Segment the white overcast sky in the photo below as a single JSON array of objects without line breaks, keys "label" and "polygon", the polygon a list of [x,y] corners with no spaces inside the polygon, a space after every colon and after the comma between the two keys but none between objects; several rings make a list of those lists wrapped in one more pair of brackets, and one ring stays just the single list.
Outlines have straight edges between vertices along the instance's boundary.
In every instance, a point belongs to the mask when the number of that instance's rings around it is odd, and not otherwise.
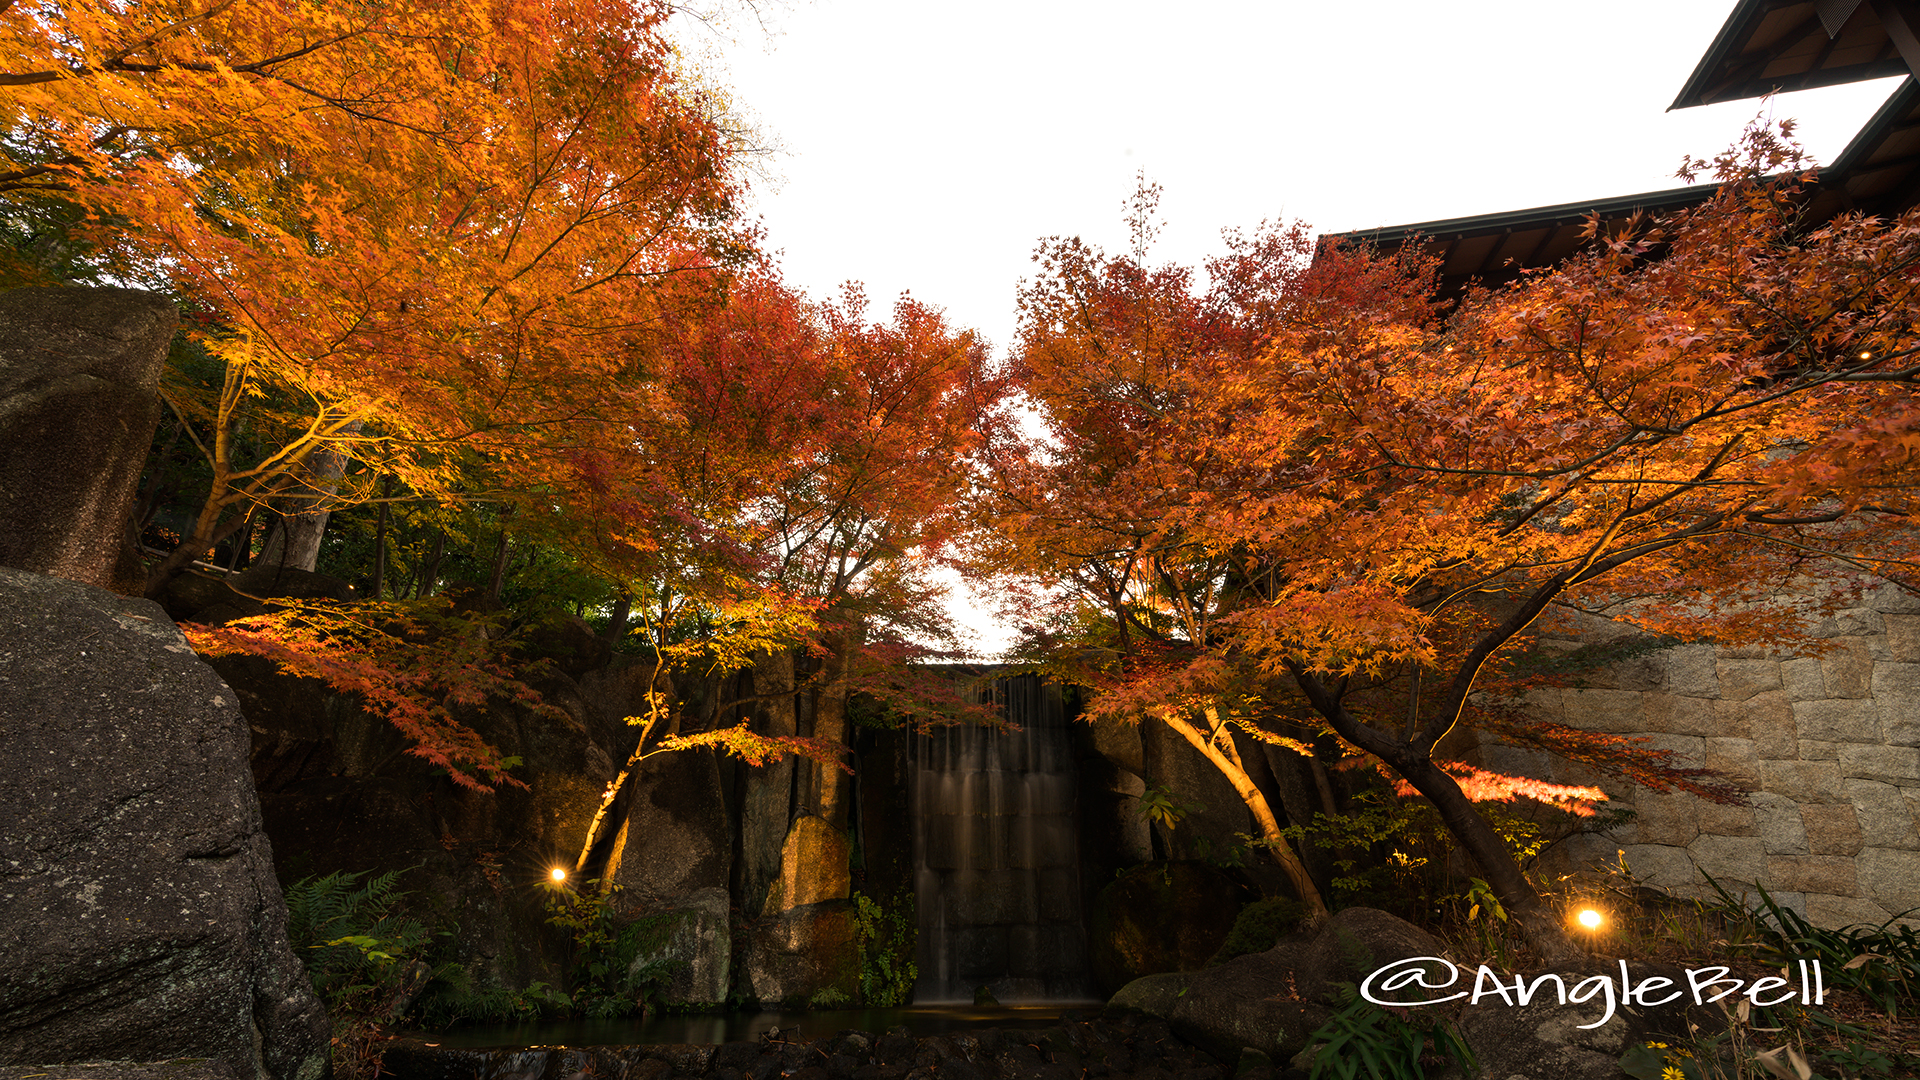
[{"label": "white overcast sky", "polygon": [[1670,112],[1664,111],[1733,8],[1732,0],[1505,1],[1244,2],[796,0],[733,20],[722,33],[691,29],[680,38],[778,147],[752,200],[791,283],[823,298],[848,279],[864,281],[880,315],[901,290],[946,310],[950,324],[978,329],[1001,351],[1013,339],[1016,289],[1040,237],[1076,234],[1116,252],[1127,247],[1120,209],[1140,170],[1165,188],[1155,260],[1195,263],[1216,249],[1220,229],[1294,217],[1328,233],[1672,188],[1682,155],[1712,156],[1762,110],[1801,121],[1800,137],[1819,161],[1831,161],[1897,84],[1896,79]]},{"label": "white overcast sky", "polygon": [[1898,83],[1891,80],[1664,112],[1734,6],[1731,0],[1456,2],[1243,2],[799,0],[763,10],[767,33],[750,17],[734,17],[727,36],[683,32],[688,47],[719,46],[712,73],[782,148],[766,162],[778,186],[760,181],[749,212],[762,216],[790,281],[821,297],[853,278],[881,305],[905,289],[1004,348],[1013,335],[1015,290],[1040,237],[1077,234],[1113,250],[1126,248],[1120,208],[1139,170],[1165,187],[1158,258],[1189,263],[1216,249],[1220,228],[1295,217],[1322,231],[1345,231],[1676,187],[1679,159],[1723,149],[1762,108],[1801,120],[1801,137],[1819,160],[1831,160]]}]

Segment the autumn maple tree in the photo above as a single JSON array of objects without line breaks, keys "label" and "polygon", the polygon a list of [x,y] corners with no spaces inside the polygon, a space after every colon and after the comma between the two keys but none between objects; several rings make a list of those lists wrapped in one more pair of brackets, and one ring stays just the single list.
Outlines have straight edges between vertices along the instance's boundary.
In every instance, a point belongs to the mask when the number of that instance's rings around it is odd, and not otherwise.
[{"label": "autumn maple tree", "polygon": [[[610,522],[641,483],[670,485],[692,514],[681,524],[655,525],[646,546],[602,547],[632,591],[637,632],[659,658],[678,653],[671,670],[700,674],[756,667],[757,694],[721,705],[722,710],[759,702],[775,709],[801,692],[813,698],[811,737],[829,745],[845,742],[849,698],[860,691],[891,699],[908,682],[921,706],[944,691],[906,663],[951,632],[939,603],[942,590],[930,579],[955,529],[974,417],[1000,389],[973,334],[950,328],[938,310],[902,296],[884,321],[873,318],[862,292],[850,285],[835,302],[811,302],[764,267],[733,282],[723,304],[682,308],[665,321],[659,360],[671,404],[638,440],[650,449],[639,475],[609,472],[590,500]],[[810,771],[808,801],[824,816],[837,821],[847,810],[839,769]],[[812,654],[820,669],[802,680],[788,668],[794,647]]]},{"label": "autumn maple tree", "polygon": [[1251,238],[1232,237],[1227,255],[1208,264],[1209,286],[1200,290],[1192,268],[1145,265],[1159,189],[1143,184],[1128,206],[1134,254],[1112,257],[1075,238],[1048,240],[1035,256],[1041,273],[1020,292],[1021,325],[1013,378],[1047,425],[1038,437],[1026,430],[1017,411],[1004,410],[988,424],[974,550],[978,569],[1031,575],[1064,587],[1100,619],[1104,633],[1043,643],[1053,673],[1095,689],[1091,714],[1165,723],[1222,772],[1245,803],[1270,851],[1309,910],[1327,910],[1318,888],[1282,833],[1282,820],[1254,781],[1242,756],[1245,739],[1284,740],[1242,708],[1252,688],[1232,655],[1207,648],[1219,632],[1218,619],[1234,607],[1241,552],[1192,542],[1177,525],[1189,502],[1211,482],[1194,461],[1216,432],[1205,415],[1210,379],[1256,361],[1273,335],[1288,289],[1310,250],[1310,238],[1300,229],[1263,230]]},{"label": "autumn maple tree", "polygon": [[[1326,729],[1427,799],[1546,958],[1573,957],[1566,933],[1473,802],[1528,796],[1579,811],[1602,793],[1479,771],[1451,758],[1449,734],[1476,725],[1635,781],[1726,800],[1739,794],[1664,754],[1527,716],[1516,704],[1531,678],[1513,660],[1545,621],[1594,614],[1681,638],[1785,647],[1804,640],[1807,618],[1846,600],[1867,574],[1899,578],[1909,570],[1920,216],[1803,221],[1800,173],[1775,181],[1766,174],[1795,164],[1793,147],[1760,130],[1715,164],[1721,187],[1705,206],[1604,238],[1556,271],[1468,297],[1443,319],[1429,304],[1421,266],[1336,248],[1291,265],[1256,348],[1172,348],[1155,380],[1140,379],[1150,337],[1028,332],[1023,360],[1029,388],[1053,425],[1054,444],[1007,457],[995,504],[1017,515],[1008,552],[1104,601],[1114,642],[1123,628],[1152,648],[1123,644],[1094,683],[1097,708],[1206,717],[1210,730],[1258,728],[1282,696],[1303,699]],[[1084,529],[1099,490],[1116,490],[1114,509],[1155,498],[1129,528]],[[1055,378],[1054,340],[1081,373]]]},{"label": "autumn maple tree", "polygon": [[449,3],[288,4],[264,0],[169,0],[131,5],[95,0],[0,3],[0,100],[8,135],[0,147],[0,197],[25,207],[57,202],[87,215],[74,231],[115,274],[175,289],[196,304],[200,338],[225,369],[206,394],[173,379],[165,394],[212,466],[211,488],[184,543],[152,572],[150,592],[236,526],[254,504],[320,511],[343,498],[342,471],[355,460],[429,495],[452,495],[454,459],[478,454],[497,477],[496,498],[569,480],[583,449],[624,442],[627,422],[656,406],[641,340],[664,308],[714,280],[685,272],[738,261],[748,237],[731,224],[739,143],[716,97],[682,74],[662,30],[671,6],[647,0],[455,0]]}]

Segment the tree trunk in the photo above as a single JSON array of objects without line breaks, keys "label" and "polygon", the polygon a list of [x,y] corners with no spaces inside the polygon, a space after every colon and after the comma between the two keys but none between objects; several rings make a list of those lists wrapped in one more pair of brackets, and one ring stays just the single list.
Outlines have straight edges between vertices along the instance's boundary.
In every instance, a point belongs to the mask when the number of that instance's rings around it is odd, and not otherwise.
[{"label": "tree trunk", "polygon": [[372,600],[379,601],[384,591],[388,557],[387,544],[387,535],[389,519],[389,505],[384,501],[379,504],[375,543],[375,562],[369,595]]},{"label": "tree trunk", "polygon": [[438,574],[445,555],[446,537],[445,531],[437,529],[431,546],[420,568],[420,573],[415,592],[415,599],[433,595],[436,590]]},{"label": "tree trunk", "polygon": [[586,870],[605,821],[633,772],[652,751],[648,747],[648,741],[661,721],[669,719],[669,711],[662,706],[672,692],[670,682],[663,691],[662,684],[665,667],[664,658],[658,657],[649,685],[649,710],[632,753],[622,768],[606,788],[590,821],[572,872],[577,877]]},{"label": "tree trunk", "polygon": [[625,636],[631,613],[633,598],[630,591],[622,590],[612,610],[608,629],[603,636],[606,640],[617,644]]},{"label": "tree trunk", "polygon": [[502,590],[506,568],[511,549],[506,527],[503,521],[496,543],[489,580],[486,590],[486,598],[490,601],[498,601]]},{"label": "tree trunk", "polygon": [[1530,943],[1550,964],[1565,964],[1579,960],[1583,955],[1561,922],[1526,879],[1505,842],[1480,815],[1454,779],[1429,759],[1388,761],[1402,777],[1432,803],[1456,840],[1483,872],[1488,883]]},{"label": "tree trunk", "polygon": [[268,535],[259,560],[260,565],[313,572],[317,566],[317,558],[330,514],[328,509],[288,515],[284,513],[275,521]]},{"label": "tree trunk", "polygon": [[169,582],[188,567],[198,556],[236,531],[250,519],[247,514],[225,519],[226,511],[239,501],[239,496],[228,491],[218,491],[204,504],[188,537],[149,572],[143,594],[150,599],[157,599],[163,595]]},{"label": "tree trunk", "polygon": [[[1334,814],[1333,808],[1323,809],[1313,779],[1313,766],[1316,759],[1279,746],[1256,743],[1242,750],[1243,760],[1256,755],[1272,776],[1279,793],[1278,802],[1291,823],[1305,825],[1314,821],[1316,813]],[[1333,853],[1325,847],[1304,838],[1299,844],[1297,853],[1324,895],[1331,891],[1334,874]]]},{"label": "tree trunk", "polygon": [[253,528],[254,513],[251,509],[243,520],[239,529],[232,539],[232,552],[227,568],[230,575],[249,565]]},{"label": "tree trunk", "polygon": [[[1227,749],[1220,748],[1210,733],[1204,733],[1177,711],[1167,709],[1160,712],[1158,717],[1184,738],[1227,778],[1255,818],[1270,851],[1285,873],[1310,915],[1325,915],[1328,910],[1316,884],[1283,835],[1270,806],[1228,743]],[[1220,730],[1217,721],[1213,729]]]},{"label": "tree trunk", "polygon": [[[267,539],[259,560],[261,565],[314,572],[330,513],[330,502],[338,493],[349,457],[329,445],[322,445],[309,455],[301,472],[301,491],[278,500],[275,508],[281,515]],[[361,424],[356,422],[341,428],[341,434],[352,435],[359,431]]]},{"label": "tree trunk", "polygon": [[1352,716],[1318,679],[1298,666],[1293,667],[1294,678],[1311,704],[1343,739],[1380,758],[1433,804],[1455,840],[1478,865],[1491,888],[1527,939],[1548,963],[1561,964],[1577,961],[1583,955],[1559,920],[1528,881],[1503,840],[1473,806],[1456,781],[1436,765],[1427,753],[1360,722]]}]

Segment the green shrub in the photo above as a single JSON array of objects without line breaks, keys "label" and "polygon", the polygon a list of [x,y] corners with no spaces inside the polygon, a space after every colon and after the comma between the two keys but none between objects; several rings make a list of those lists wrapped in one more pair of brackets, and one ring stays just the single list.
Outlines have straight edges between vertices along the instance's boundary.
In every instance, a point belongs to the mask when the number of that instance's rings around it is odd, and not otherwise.
[{"label": "green shrub", "polygon": [[639,964],[641,956],[658,954],[681,916],[671,913],[625,921],[616,914],[613,889],[601,890],[599,881],[586,881],[577,886],[553,887],[546,901],[550,924],[567,931],[574,941],[571,1007],[594,1019],[608,1019],[645,1011],[668,986],[675,971],[684,965],[661,957]]},{"label": "green shrub", "polygon": [[405,895],[396,889],[397,870],[367,880],[369,872],[339,873],[299,881],[286,890],[290,942],[306,963],[316,991],[332,1013],[346,1012],[384,1022],[399,1018],[432,971],[421,958],[431,938],[425,927],[395,911]]},{"label": "green shrub", "polygon": [[434,974],[422,957],[432,937],[419,922],[403,917],[397,910],[405,895],[396,889],[397,870],[368,879],[368,872],[335,874],[300,880],[286,890],[289,939],[295,953],[303,958],[316,991],[333,1021],[332,1052],[335,1076],[348,1080],[379,1075],[377,1040],[379,1026],[399,1019]]}]

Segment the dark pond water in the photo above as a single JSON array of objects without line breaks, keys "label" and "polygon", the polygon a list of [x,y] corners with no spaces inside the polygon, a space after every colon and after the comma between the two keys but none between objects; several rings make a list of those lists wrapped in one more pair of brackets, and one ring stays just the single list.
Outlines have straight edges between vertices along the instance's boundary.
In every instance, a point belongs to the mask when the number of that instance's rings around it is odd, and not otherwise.
[{"label": "dark pond water", "polygon": [[928,1005],[886,1009],[657,1015],[640,1020],[542,1022],[518,1025],[469,1026],[438,1033],[412,1033],[418,1038],[450,1048],[483,1049],[565,1045],[569,1046],[640,1045],[682,1043],[709,1044],[758,1038],[777,1026],[787,1040],[811,1040],[853,1029],[879,1034],[900,1026],[917,1036],[990,1027],[1037,1028],[1057,1024],[1063,1011],[1100,1009],[1103,1003],[1090,1000],[1014,1006]]}]

